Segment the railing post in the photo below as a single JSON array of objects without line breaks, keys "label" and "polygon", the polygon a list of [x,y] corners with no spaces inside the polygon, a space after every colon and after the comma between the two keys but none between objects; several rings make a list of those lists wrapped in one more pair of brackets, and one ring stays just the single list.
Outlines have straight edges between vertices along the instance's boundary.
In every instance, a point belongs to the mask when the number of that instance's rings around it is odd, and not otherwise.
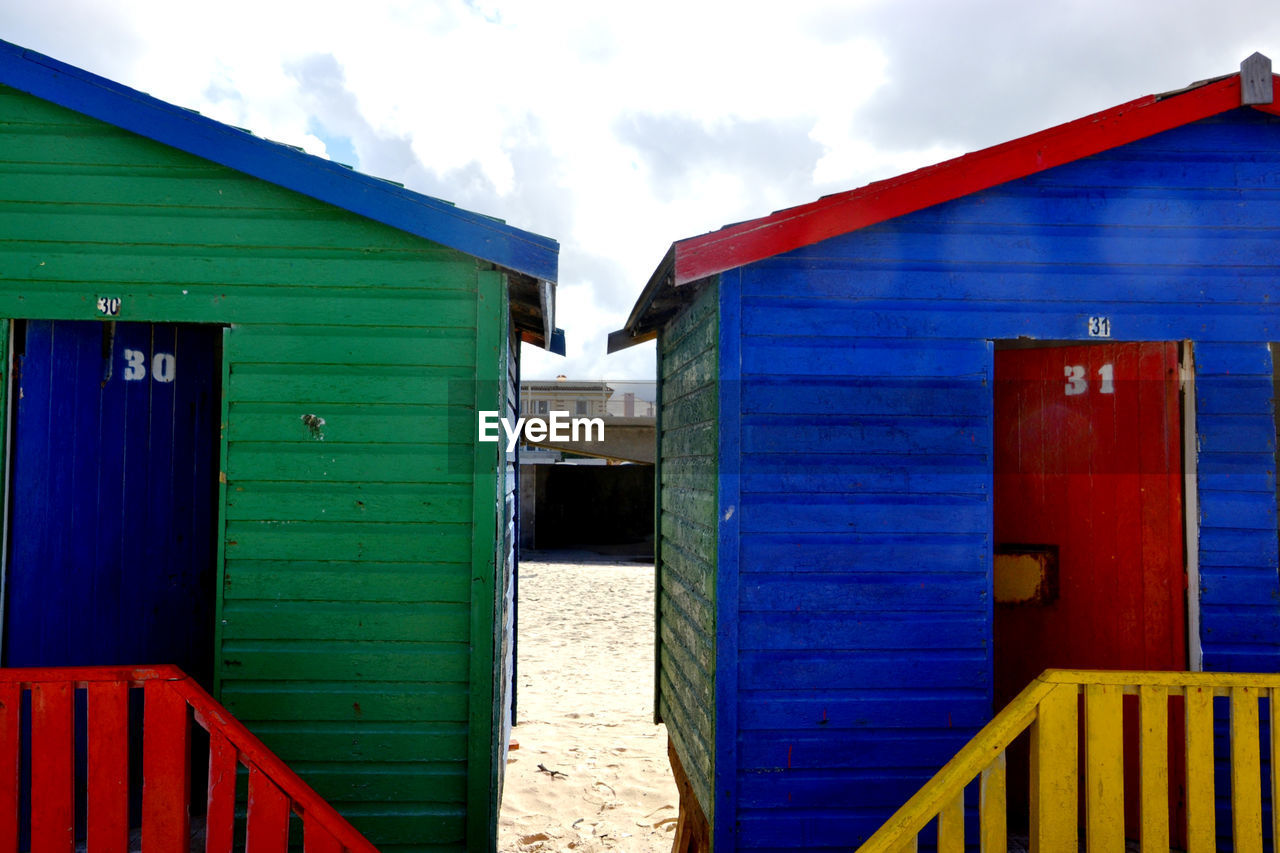
[{"label": "railing post", "polygon": [[129,755],[129,684],[125,682],[89,683],[87,690],[87,786],[86,790],[87,828],[86,847],[96,853],[127,853],[129,838],[129,804],[128,781]]},{"label": "railing post", "polygon": [[1086,745],[1085,763],[1087,846],[1088,853],[1104,853],[1123,849],[1125,840],[1124,830],[1123,712],[1122,691],[1115,686],[1090,684],[1085,689],[1086,703],[1085,713]]},{"label": "railing post", "polygon": [[1077,688],[1075,684],[1059,684],[1041,700],[1036,718],[1031,726],[1030,764],[1031,776],[1030,805],[1031,853],[1054,853],[1077,850],[1077,785],[1078,761]]},{"label": "railing post", "polygon": [[17,853],[19,836],[18,825],[20,736],[21,730],[20,716],[22,688],[20,683],[0,684],[0,853]]},{"label": "railing post", "polygon": [[1006,796],[1007,766],[1006,752],[1003,749],[992,763],[982,770],[980,778],[980,850],[985,851],[1007,851],[1007,813]]},{"label": "railing post", "polygon": [[964,796],[962,788],[958,795],[951,800],[942,810],[938,818],[938,836],[937,843],[938,853],[964,853],[965,847],[964,834]]},{"label": "railing post", "polygon": [[142,853],[180,853],[189,849],[190,753],[190,724],[187,702],[172,687],[170,681],[146,681],[144,690]]},{"label": "railing post", "polygon": [[1267,691],[1269,712],[1271,787],[1273,850],[1280,839],[1280,688],[1272,688]]},{"label": "railing post", "polygon": [[1239,686],[1231,688],[1230,698],[1231,718],[1231,788],[1234,853],[1262,853],[1261,825],[1261,794],[1260,753],[1258,723],[1258,692],[1256,688]]},{"label": "railing post", "polygon": [[1143,685],[1139,689],[1140,839],[1142,850],[1168,850],[1170,837],[1168,799],[1169,784],[1168,729],[1168,696],[1165,686]]},{"label": "railing post", "polygon": [[223,733],[214,728],[209,731],[210,743],[206,811],[206,853],[226,853],[233,849],[237,770],[238,760],[236,749]]},{"label": "railing post", "polygon": [[1187,828],[1187,853],[1213,853],[1216,849],[1216,829],[1214,767],[1213,688],[1208,686],[1188,687],[1185,694],[1186,802]]},{"label": "railing post", "polygon": [[245,853],[287,853],[290,807],[289,799],[262,770],[252,766],[249,771]]},{"label": "railing post", "polygon": [[61,681],[34,684],[32,690],[31,853],[70,853],[74,848],[74,767],[73,684]]}]

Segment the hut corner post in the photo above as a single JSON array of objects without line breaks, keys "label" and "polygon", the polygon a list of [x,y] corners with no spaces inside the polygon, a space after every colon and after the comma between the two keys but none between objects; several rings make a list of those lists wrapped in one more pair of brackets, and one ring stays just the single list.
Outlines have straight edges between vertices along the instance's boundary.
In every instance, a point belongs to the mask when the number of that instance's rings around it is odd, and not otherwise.
[{"label": "hut corner post", "polygon": [[654,617],[653,724],[663,724],[661,709],[662,642],[662,608],[661,603],[663,590],[662,579],[662,424],[663,416],[662,393],[662,341],[659,336],[655,349],[655,397],[654,464],[653,468],[654,484]]},{"label": "hut corner post", "polygon": [[724,849],[737,849],[738,750],[739,582],[740,523],[742,516],[741,498],[742,302],[742,271],[732,270],[719,275],[719,319],[715,366],[717,383],[719,470],[716,482],[717,536],[714,568],[716,580],[715,666],[714,679],[715,713],[712,805],[712,838]]},{"label": "hut corner post", "polygon": [[226,582],[226,541],[229,450],[230,398],[230,368],[234,345],[233,326],[227,325],[222,328],[221,336],[220,401],[217,507],[218,513],[216,524],[215,557],[216,589],[214,600],[215,615],[213,648],[215,659],[211,662],[213,671],[212,694],[217,701],[222,702],[223,668],[220,663],[225,635],[224,627],[225,623],[224,615]]},{"label": "hut corner post", "polygon": [[679,811],[672,853],[711,853],[711,840],[710,825],[697,799],[697,795],[681,762],[673,741],[668,736],[668,757],[678,793]]},{"label": "hut corner post", "polygon": [[3,642],[7,596],[7,545],[9,538],[9,477],[10,453],[9,404],[12,393],[12,368],[14,361],[12,331],[14,321],[10,318],[0,318],[0,367],[0,503],[4,512],[0,519],[0,660],[3,660],[4,648]]},{"label": "hut corner post", "polygon": [[[476,441],[473,447],[471,605],[471,639],[466,818],[468,851],[494,851],[497,837],[499,735],[495,685],[496,645],[502,638],[495,635],[497,611],[496,595],[501,531],[501,443],[482,445]],[[503,409],[501,374],[505,370],[503,342],[506,326],[506,286],[502,273],[480,270],[477,275],[475,387],[475,406],[470,416],[470,434],[475,437],[476,411]]]}]

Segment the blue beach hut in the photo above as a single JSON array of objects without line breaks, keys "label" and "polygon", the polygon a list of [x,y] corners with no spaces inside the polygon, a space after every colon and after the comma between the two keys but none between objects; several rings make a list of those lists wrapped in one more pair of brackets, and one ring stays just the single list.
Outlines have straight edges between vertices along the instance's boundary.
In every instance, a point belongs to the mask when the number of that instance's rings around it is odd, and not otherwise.
[{"label": "blue beach hut", "polygon": [[[679,846],[710,840],[717,849],[849,849],[866,839],[1044,668],[1269,673],[1280,669],[1280,582],[1277,577],[1275,343],[1279,339],[1280,117],[1269,60],[1255,54],[1234,74],[1135,101],[983,151],[672,244],[609,349],[656,338],[659,393],[657,717],[667,724],[686,817]],[[1202,759],[1176,746],[1201,720],[1185,684],[1168,711],[1168,833],[1204,838],[1202,777],[1181,766]],[[1076,833],[1075,787],[1056,816],[1029,817],[1033,836],[1052,818]],[[1010,752],[1008,799],[1013,815],[1028,772]],[[1114,689],[1144,695],[1173,677],[1151,674]],[[1063,785],[1088,764],[1071,737]],[[1127,802],[1136,795],[1137,753],[1124,762]],[[1030,783],[1043,799],[1047,765],[1033,757]],[[972,793],[937,825],[979,807]],[[1247,689],[1213,681],[1208,695]]]}]

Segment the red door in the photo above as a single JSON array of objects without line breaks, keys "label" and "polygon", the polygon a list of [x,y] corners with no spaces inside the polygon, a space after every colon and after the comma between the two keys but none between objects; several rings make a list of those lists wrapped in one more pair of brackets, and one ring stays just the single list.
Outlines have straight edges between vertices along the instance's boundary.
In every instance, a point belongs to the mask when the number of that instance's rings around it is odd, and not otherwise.
[{"label": "red door", "polygon": [[[1184,670],[1187,664],[1180,417],[1177,347],[1172,343],[1125,343],[996,351],[995,407],[995,520],[997,595],[994,626],[995,698],[999,709],[1045,668]],[[1170,719],[1171,829],[1176,840],[1182,834],[1181,725]],[[1126,801],[1136,803],[1136,725],[1126,704]]]}]

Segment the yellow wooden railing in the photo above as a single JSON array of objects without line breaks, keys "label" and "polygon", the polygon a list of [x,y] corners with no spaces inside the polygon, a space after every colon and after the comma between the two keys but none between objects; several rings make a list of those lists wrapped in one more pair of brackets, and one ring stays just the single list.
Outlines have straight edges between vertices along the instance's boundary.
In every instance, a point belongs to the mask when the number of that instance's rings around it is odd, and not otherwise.
[{"label": "yellow wooden railing", "polygon": [[[1280,675],[1255,674],[1047,670],[1018,695],[859,849],[859,853],[916,851],[918,835],[935,819],[939,852],[965,850],[964,789],[976,780],[980,850],[1007,852],[1006,749],[1024,730],[1030,733],[1029,845],[1033,853],[1125,850],[1125,813],[1122,718],[1124,693],[1138,696],[1139,814],[1141,850],[1169,852],[1169,699],[1183,696],[1185,707],[1187,853],[1208,853],[1215,849],[1213,697],[1228,697],[1230,712],[1230,784],[1233,848],[1238,853],[1262,853],[1262,781],[1260,763],[1259,700],[1265,699],[1270,721],[1270,764],[1280,768]],[[1080,695],[1086,720],[1082,774],[1078,747]],[[1271,802],[1280,805],[1280,772],[1271,774]],[[1272,809],[1272,836],[1280,839],[1280,807]],[[1083,822],[1078,814],[1080,780],[1085,788]],[[1081,830],[1087,847],[1079,846]]]}]

